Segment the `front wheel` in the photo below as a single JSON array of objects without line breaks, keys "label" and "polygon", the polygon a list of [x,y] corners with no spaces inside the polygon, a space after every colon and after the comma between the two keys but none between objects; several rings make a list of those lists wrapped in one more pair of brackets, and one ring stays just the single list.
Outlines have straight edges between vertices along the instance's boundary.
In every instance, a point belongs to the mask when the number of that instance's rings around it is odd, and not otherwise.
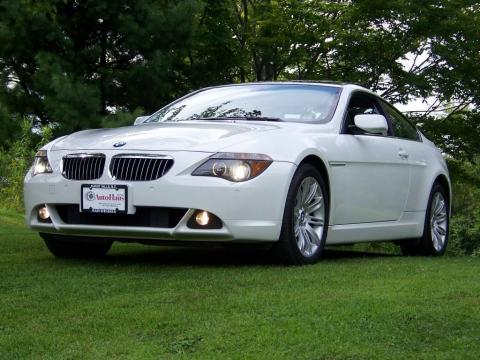
[{"label": "front wheel", "polygon": [[319,260],[324,250],[328,226],[329,212],[328,203],[328,195],[324,181],[320,173],[316,168],[309,164],[304,164],[298,168],[292,180],[287,197],[284,214],[280,238],[275,249],[280,257],[288,263],[297,265],[314,263]]},{"label": "front wheel", "polygon": [[436,182],[431,191],[428,203],[424,227],[424,232],[421,238],[415,239],[403,240],[400,244],[403,255],[422,255],[439,256],[444,254],[448,243],[449,233],[449,198],[445,188]]},{"label": "front wheel", "polygon": [[47,247],[54,256],[62,258],[99,258],[105,256],[111,247],[112,241],[110,240],[99,238],[72,237],[50,234],[40,233],[39,235],[43,238]]}]

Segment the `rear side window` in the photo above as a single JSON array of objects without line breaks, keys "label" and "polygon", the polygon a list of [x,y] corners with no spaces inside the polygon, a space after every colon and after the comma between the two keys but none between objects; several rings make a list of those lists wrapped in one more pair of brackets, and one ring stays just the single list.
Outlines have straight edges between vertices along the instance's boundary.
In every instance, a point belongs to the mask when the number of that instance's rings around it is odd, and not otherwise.
[{"label": "rear side window", "polygon": [[420,139],[417,129],[397,110],[388,104],[383,102],[382,101],[382,106],[392,125],[394,136],[400,138],[419,141]]}]

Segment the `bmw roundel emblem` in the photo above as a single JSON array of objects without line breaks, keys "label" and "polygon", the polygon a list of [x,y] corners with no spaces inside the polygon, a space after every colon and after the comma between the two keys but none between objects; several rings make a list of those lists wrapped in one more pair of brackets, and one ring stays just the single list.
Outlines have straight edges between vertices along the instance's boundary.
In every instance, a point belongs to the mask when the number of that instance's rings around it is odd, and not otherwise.
[{"label": "bmw roundel emblem", "polygon": [[115,143],[112,145],[116,148],[121,147],[127,144],[125,143],[127,142],[121,141],[116,143]]}]

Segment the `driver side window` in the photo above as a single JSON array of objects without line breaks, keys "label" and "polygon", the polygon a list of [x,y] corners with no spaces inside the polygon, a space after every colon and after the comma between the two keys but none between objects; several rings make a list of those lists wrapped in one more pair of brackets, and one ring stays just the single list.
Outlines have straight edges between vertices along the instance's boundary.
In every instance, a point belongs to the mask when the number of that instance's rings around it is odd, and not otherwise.
[{"label": "driver side window", "polygon": [[[379,105],[375,98],[365,94],[357,93],[352,95],[347,110],[345,132],[348,134],[364,134],[365,132],[357,128],[354,121],[355,116],[361,114],[378,114],[382,115]],[[390,128],[388,133],[390,134]]]}]

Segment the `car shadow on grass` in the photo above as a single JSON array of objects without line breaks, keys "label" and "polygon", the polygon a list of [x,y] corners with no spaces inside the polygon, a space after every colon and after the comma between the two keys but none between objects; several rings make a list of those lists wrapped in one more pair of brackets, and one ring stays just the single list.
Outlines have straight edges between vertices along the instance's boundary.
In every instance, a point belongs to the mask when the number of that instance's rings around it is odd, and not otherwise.
[{"label": "car shadow on grass", "polygon": [[[115,247],[104,259],[92,260],[87,261],[106,265],[110,264],[118,266],[125,265],[125,266],[136,265],[167,266],[171,267],[178,266],[202,266],[227,267],[231,266],[235,267],[256,265],[261,266],[283,266],[268,249],[247,246],[230,248],[220,247],[196,248],[198,247],[159,247],[149,246],[142,248],[133,246],[129,250],[129,246],[121,245],[119,249]],[[385,253],[329,248],[324,251],[322,262],[341,262],[360,259],[394,257],[399,255],[389,253]]]}]

